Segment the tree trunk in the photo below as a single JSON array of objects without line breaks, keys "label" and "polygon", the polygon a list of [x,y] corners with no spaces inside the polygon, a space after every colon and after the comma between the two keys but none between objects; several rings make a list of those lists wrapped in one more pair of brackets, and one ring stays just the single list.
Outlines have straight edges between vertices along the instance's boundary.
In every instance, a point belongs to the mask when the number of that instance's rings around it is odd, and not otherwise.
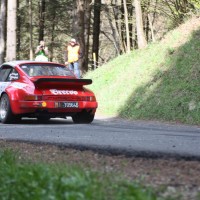
[{"label": "tree trunk", "polygon": [[44,31],[45,17],[45,4],[46,4],[45,0],[40,0],[39,5],[39,41],[44,40]]},{"label": "tree trunk", "polygon": [[126,0],[123,0],[124,10],[125,23],[126,31],[126,39],[127,53],[130,53],[130,49],[131,51],[130,46],[130,37],[129,28],[128,15],[127,4]]},{"label": "tree trunk", "polygon": [[30,53],[30,60],[33,60],[33,34],[32,19],[32,0],[29,0],[29,35],[30,39],[29,43]]},{"label": "tree trunk", "polygon": [[7,44],[6,57],[6,61],[16,60],[16,23],[17,19],[16,21],[17,0],[8,0],[7,17]]},{"label": "tree trunk", "polygon": [[85,0],[77,0],[74,2],[76,7],[76,12],[74,14],[73,19],[74,23],[73,31],[73,35],[78,41],[80,45],[81,50],[83,55],[83,57],[80,61],[80,68],[82,72],[83,73],[87,71],[88,71],[88,66],[85,65],[85,40],[84,36],[85,26],[85,18],[84,16],[85,12],[84,8],[85,2]]},{"label": "tree trunk", "polygon": [[[21,56],[21,39],[22,41],[21,32],[22,26],[21,24],[23,20],[24,22],[23,17],[22,15],[17,15],[17,25],[16,40],[16,44],[17,42],[16,47],[16,59],[20,60]],[[17,0],[17,12],[19,9],[19,0]],[[28,12],[26,12],[26,15],[28,15]],[[28,9],[28,4],[27,6],[27,11]],[[23,59],[24,59],[24,58],[22,55]]]},{"label": "tree trunk", "polygon": [[48,60],[53,61],[54,53],[55,40],[56,32],[55,34],[56,20],[56,10],[53,10],[52,17],[51,33],[51,37],[50,50],[51,54],[50,55],[50,59]]},{"label": "tree trunk", "polygon": [[136,17],[136,22],[137,32],[138,48],[141,49],[146,47],[147,45],[147,41],[146,41],[144,32],[143,28],[143,24],[142,13],[140,0],[134,0],[135,9]]},{"label": "tree trunk", "polygon": [[115,4],[116,8],[113,7],[114,19],[115,24],[117,33],[119,40],[119,46],[120,52],[118,53],[122,54],[120,53],[125,53],[125,51],[122,38],[122,14],[121,10],[122,6],[122,1],[120,0],[115,0]]},{"label": "tree trunk", "polygon": [[77,16],[77,5],[76,0],[74,0],[72,4],[73,5],[72,14],[72,23],[71,27],[72,37],[76,37],[77,27],[78,26],[77,23],[77,18],[76,20]]},{"label": "tree trunk", "polygon": [[0,3],[1,7],[0,8],[0,63],[1,65],[4,61],[5,51],[5,30],[6,14],[6,0],[1,0]]},{"label": "tree trunk", "polygon": [[120,55],[120,45],[117,38],[118,38],[117,36],[117,32],[116,28],[113,24],[113,18],[111,17],[110,10],[108,6],[105,6],[105,12],[107,16],[108,20],[112,33],[113,40],[114,46],[116,50],[116,54],[119,55]]},{"label": "tree trunk", "polygon": [[[96,58],[96,64],[98,65],[99,49],[99,43],[100,27],[100,22],[101,6],[101,0],[94,0],[94,13],[93,30],[93,40],[92,53],[94,53]],[[95,65],[94,67],[94,64],[92,68],[94,69]]]},{"label": "tree trunk", "polygon": [[150,26],[151,33],[152,41],[155,42],[156,40],[155,41],[154,30],[153,24],[150,14],[148,14],[148,18]]},{"label": "tree trunk", "polygon": [[90,21],[91,15],[91,0],[87,0],[89,1],[85,1],[85,15],[84,22],[85,20],[85,25],[84,29],[85,29],[84,33],[85,37],[85,53],[84,58],[85,56],[85,61],[84,65],[88,67],[85,68],[88,69],[89,59],[89,54],[90,40],[89,42],[90,36],[89,38],[90,34],[90,29],[91,19]]}]

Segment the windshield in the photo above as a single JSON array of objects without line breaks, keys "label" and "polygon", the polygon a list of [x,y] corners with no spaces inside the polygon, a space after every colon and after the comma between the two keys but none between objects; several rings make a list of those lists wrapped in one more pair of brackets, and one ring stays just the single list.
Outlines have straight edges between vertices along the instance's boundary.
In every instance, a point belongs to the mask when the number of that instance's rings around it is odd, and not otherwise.
[{"label": "windshield", "polygon": [[66,67],[61,65],[49,64],[24,64],[20,66],[23,71],[29,76],[33,76],[31,77],[38,76],[73,76],[74,78],[74,74]]}]

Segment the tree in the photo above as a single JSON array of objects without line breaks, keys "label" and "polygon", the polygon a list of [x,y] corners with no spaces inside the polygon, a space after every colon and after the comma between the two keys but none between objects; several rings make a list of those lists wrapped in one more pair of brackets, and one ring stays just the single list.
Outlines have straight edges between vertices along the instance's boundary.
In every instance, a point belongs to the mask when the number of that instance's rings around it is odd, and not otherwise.
[{"label": "tree", "polygon": [[[87,9],[86,9],[91,2],[91,0],[76,0],[75,2],[74,0],[74,5],[73,22],[73,27],[72,32],[74,37],[77,38],[78,42],[80,43],[80,47],[82,51],[83,57],[80,62],[81,69],[83,73],[88,71],[88,65],[87,65],[85,57],[86,53],[85,47],[86,43],[86,39],[85,32],[88,32],[88,26],[85,25],[88,23],[89,18],[86,17],[89,15],[85,15]],[[87,19],[87,23],[86,21]]]},{"label": "tree", "polygon": [[126,31],[126,41],[127,49],[126,47],[127,53],[130,53],[130,49],[131,51],[130,46],[130,39],[129,26],[128,15],[127,4],[126,0],[123,0],[124,12],[125,23]]},{"label": "tree", "polygon": [[95,0],[94,3],[94,13],[93,30],[93,38],[92,53],[94,53],[96,56],[97,65],[98,65],[99,49],[99,43],[100,27],[100,22],[101,6],[101,0]]},{"label": "tree", "polygon": [[30,60],[33,60],[33,33],[32,18],[32,0],[29,0],[29,35],[30,39],[29,43],[30,51]]},{"label": "tree", "polygon": [[88,67],[85,68],[88,70],[89,59],[90,43],[91,26],[91,13],[92,5],[91,0],[87,0],[89,1],[85,1],[85,7],[84,24],[84,30],[85,42],[84,59],[85,57],[84,61],[84,65]]},{"label": "tree", "polygon": [[17,4],[17,0],[8,0],[7,9],[7,42],[6,57],[6,61],[15,60],[16,60],[16,25],[17,17],[16,19]]},{"label": "tree", "polygon": [[0,8],[0,64],[4,62],[5,50],[5,30],[6,14],[6,0],[1,0],[0,3],[1,7]]},{"label": "tree", "polygon": [[134,2],[135,9],[136,19],[137,36],[138,46],[139,49],[145,48],[147,45],[147,41],[146,41],[144,32],[143,27],[143,23],[142,12],[140,0],[133,0]]},{"label": "tree", "polygon": [[[101,31],[104,34],[108,40],[112,41],[112,42],[114,45],[115,51],[116,49],[116,54],[114,55],[120,55],[121,50],[120,47],[121,38],[120,37],[120,31],[122,30],[118,31],[118,29],[117,24],[115,18],[115,13],[112,13],[111,9],[109,5],[105,5],[104,7],[104,11],[108,21],[110,32],[110,33],[106,30],[104,31],[102,31],[104,28],[103,26]],[[112,37],[109,36],[109,34],[111,34]],[[113,22],[114,20],[114,24]],[[105,28],[107,29],[107,27]]]},{"label": "tree", "polygon": [[[85,55],[85,46],[84,29],[84,0],[75,0],[74,3],[73,22],[72,29],[72,33],[73,37],[75,37],[78,41],[80,45],[81,50],[83,55]],[[87,71],[87,69],[83,69],[84,67],[84,58],[80,61],[80,65],[81,71]]]},{"label": "tree", "polygon": [[40,0],[39,3],[39,41],[44,40],[44,33],[45,17],[45,10],[46,4],[45,0]]}]

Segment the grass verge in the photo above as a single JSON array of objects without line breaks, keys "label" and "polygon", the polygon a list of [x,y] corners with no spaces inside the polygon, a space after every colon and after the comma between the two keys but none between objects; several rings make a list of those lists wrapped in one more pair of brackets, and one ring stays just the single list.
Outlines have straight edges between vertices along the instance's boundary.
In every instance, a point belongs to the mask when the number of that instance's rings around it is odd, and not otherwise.
[{"label": "grass verge", "polygon": [[127,200],[166,200],[172,199],[169,197],[160,197],[153,189],[141,185],[137,183],[124,180],[114,175],[87,170],[82,169],[76,166],[67,166],[48,164],[38,164],[22,160],[19,161],[14,153],[9,150],[0,151],[0,199],[5,200],[15,199],[16,200],[27,199],[31,200],[34,199],[41,200],[59,200],[63,199],[70,200]]}]

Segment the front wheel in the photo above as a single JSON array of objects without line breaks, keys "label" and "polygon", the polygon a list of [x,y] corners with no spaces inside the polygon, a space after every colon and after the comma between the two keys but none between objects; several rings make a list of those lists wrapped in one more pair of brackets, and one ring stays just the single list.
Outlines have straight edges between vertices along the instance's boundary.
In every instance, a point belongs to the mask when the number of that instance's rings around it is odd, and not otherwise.
[{"label": "front wheel", "polygon": [[94,114],[91,114],[91,113],[84,110],[84,111],[78,113],[73,116],[72,117],[73,122],[76,123],[83,123],[88,124],[92,122],[94,118]]},{"label": "front wheel", "polygon": [[10,102],[9,98],[7,94],[3,94],[2,98],[1,96],[0,107],[0,119],[2,123],[9,123],[13,122],[15,118],[13,114],[11,109]]}]

